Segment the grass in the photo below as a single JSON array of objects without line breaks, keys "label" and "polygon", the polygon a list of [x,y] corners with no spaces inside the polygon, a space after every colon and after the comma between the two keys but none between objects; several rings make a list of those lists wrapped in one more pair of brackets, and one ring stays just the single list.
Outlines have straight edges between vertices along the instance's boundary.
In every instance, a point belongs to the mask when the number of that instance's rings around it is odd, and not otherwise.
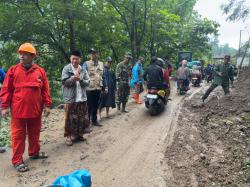
[{"label": "grass", "polygon": [[0,132],[0,146],[3,147],[9,147],[11,146],[10,139],[10,125],[9,127],[10,122],[9,118],[7,119],[2,118]]}]

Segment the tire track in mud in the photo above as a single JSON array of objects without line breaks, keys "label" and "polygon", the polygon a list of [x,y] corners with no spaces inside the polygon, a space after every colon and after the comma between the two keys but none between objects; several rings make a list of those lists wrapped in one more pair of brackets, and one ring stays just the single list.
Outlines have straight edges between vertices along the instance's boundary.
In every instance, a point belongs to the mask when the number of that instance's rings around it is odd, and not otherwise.
[{"label": "tire track in mud", "polygon": [[[112,112],[113,118],[109,120],[102,120],[103,128],[95,128],[91,134],[86,136],[88,142],[75,144],[71,147],[67,147],[64,143],[63,132],[63,111],[57,112],[54,116],[54,122],[49,124],[41,136],[42,144],[42,150],[46,151],[50,156],[47,160],[34,162],[28,161],[31,167],[31,171],[23,174],[17,174],[14,169],[10,166],[10,152],[6,156],[0,155],[4,162],[3,168],[5,175],[0,174],[2,186],[39,186],[52,183],[59,175],[64,175],[77,169],[88,168],[92,174],[93,187],[108,187],[128,187],[166,187],[166,178],[171,177],[171,171],[162,170],[166,167],[163,160],[166,147],[170,145],[176,129],[176,122],[180,111],[181,103],[184,97],[175,95],[175,88],[173,85],[172,94],[172,101],[169,102],[164,112],[158,116],[151,117],[144,105],[136,105],[131,102],[128,106],[129,114],[117,115]],[[190,92],[194,92],[192,88]]]}]

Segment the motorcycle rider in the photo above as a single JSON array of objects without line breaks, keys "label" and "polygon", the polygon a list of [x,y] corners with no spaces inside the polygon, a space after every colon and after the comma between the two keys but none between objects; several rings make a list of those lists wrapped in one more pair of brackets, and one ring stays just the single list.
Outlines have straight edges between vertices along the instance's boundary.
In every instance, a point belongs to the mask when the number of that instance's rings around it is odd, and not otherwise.
[{"label": "motorcycle rider", "polygon": [[210,79],[211,81],[213,77],[213,65],[210,64],[209,63],[205,69],[205,76],[208,83]]},{"label": "motorcycle rider", "polygon": [[[190,73],[188,68],[187,67],[187,60],[182,60],[181,65],[181,67],[179,67],[176,74],[177,78],[177,80],[180,80],[180,79],[184,80],[184,84],[187,89],[188,90],[189,90],[189,86],[190,80],[189,82]],[[177,82],[177,86],[179,89],[178,81]]]},{"label": "motorcycle rider", "polygon": [[162,59],[154,57],[152,57],[149,67],[146,70],[143,76],[144,79],[147,83],[147,88],[150,89],[154,88],[159,89],[164,89],[164,91],[167,87],[166,83],[165,82],[163,71],[161,67],[160,66],[159,67],[160,63],[164,63],[164,61]]},{"label": "motorcycle rider", "polygon": [[199,82],[201,82],[202,77],[202,73],[200,69],[197,65],[194,65],[192,69],[192,77],[195,76],[198,78]]}]

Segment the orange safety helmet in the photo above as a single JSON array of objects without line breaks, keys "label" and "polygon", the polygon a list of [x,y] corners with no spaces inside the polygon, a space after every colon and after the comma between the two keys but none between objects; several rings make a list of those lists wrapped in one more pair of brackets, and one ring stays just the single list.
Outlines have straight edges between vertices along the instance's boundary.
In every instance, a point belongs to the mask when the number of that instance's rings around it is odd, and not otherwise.
[{"label": "orange safety helmet", "polygon": [[18,53],[22,52],[26,52],[36,55],[36,50],[34,46],[30,43],[25,43],[21,45],[18,50]]}]

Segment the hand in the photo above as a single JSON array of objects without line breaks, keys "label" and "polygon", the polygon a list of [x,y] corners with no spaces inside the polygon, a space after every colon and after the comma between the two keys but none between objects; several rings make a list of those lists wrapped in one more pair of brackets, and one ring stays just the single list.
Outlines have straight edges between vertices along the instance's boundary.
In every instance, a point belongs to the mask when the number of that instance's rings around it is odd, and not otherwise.
[{"label": "hand", "polygon": [[72,79],[76,81],[80,81],[80,77],[75,75],[71,77],[73,78]]},{"label": "hand", "polygon": [[104,93],[107,94],[108,92],[108,88],[105,88]]},{"label": "hand", "polygon": [[46,117],[48,117],[50,114],[50,108],[49,107],[45,107],[45,112],[44,110],[45,116]]},{"label": "hand", "polygon": [[8,114],[9,113],[7,109],[2,109],[2,116],[3,118],[7,118]]},{"label": "hand", "polygon": [[217,74],[218,76],[222,76],[222,72],[218,72]]}]

